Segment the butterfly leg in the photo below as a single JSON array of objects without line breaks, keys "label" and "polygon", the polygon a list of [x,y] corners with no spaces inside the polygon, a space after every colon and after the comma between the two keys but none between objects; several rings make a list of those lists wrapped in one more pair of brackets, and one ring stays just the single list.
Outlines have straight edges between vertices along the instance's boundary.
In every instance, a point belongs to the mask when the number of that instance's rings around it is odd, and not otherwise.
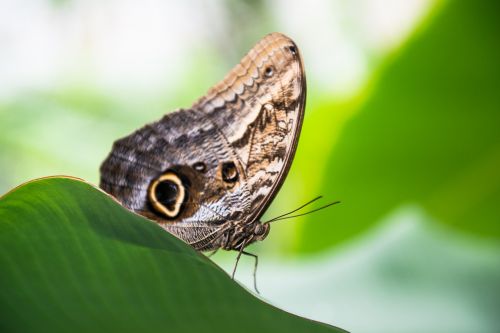
[{"label": "butterfly leg", "polygon": [[243,250],[246,244],[247,243],[243,243],[238,253],[231,277],[234,280],[235,273],[240,259],[241,255],[244,251]]},{"label": "butterfly leg", "polygon": [[257,287],[256,279],[256,275],[258,264],[258,256],[254,254],[244,251],[240,252],[245,255],[253,257],[255,259],[253,276],[254,280],[254,288],[257,293],[257,294],[261,294],[260,293]]}]

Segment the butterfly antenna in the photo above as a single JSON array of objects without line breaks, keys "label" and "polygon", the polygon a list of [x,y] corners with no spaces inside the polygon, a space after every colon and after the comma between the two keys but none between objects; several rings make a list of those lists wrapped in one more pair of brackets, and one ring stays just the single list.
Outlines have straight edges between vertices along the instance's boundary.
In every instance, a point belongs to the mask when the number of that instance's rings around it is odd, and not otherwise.
[{"label": "butterfly antenna", "polygon": [[273,218],[272,219],[265,222],[262,223],[269,223],[281,218],[298,211],[303,208],[318,200],[322,198],[322,196],[319,196],[315,198],[302,205],[295,209],[291,211]]},{"label": "butterfly antenna", "polygon": [[[266,222],[264,222],[264,224],[286,219],[298,217],[310,214],[329,207],[340,203],[340,201],[335,201],[310,211],[304,213],[288,216],[286,216],[298,210],[303,207],[303,206],[295,210],[281,216],[279,216],[270,220]],[[314,199],[314,201],[320,198],[319,196],[318,198]]]}]

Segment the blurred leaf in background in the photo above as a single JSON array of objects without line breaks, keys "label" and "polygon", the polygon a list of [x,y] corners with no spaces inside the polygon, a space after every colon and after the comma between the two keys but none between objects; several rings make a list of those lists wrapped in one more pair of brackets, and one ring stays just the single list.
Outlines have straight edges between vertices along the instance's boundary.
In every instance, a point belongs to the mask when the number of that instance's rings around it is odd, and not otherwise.
[{"label": "blurred leaf in background", "polygon": [[[452,1],[445,4],[413,38],[389,59],[374,78],[366,97],[360,96],[361,104],[354,101],[343,110],[333,103],[317,105],[305,128],[316,128],[309,137],[305,134],[300,147],[294,176],[306,185],[311,178],[319,178],[321,183],[319,193],[342,200],[342,204],[307,218],[306,222],[298,224],[297,250],[309,252],[325,249],[353,237],[371,227],[397,207],[409,203],[419,204],[437,220],[463,232],[500,241],[500,44],[497,40],[500,33],[499,4],[491,1],[469,2]],[[352,115],[341,128],[336,124],[339,120],[335,113]],[[328,161],[324,166],[314,162],[314,155],[328,155]]]}]

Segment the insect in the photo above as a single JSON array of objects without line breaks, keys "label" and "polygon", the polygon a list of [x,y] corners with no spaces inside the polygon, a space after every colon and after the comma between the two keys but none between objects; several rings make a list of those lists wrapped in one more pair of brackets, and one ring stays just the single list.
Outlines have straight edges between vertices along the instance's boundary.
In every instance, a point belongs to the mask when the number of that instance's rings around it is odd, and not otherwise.
[{"label": "insect", "polygon": [[250,244],[265,239],[270,230],[270,221],[263,223],[259,220],[280,188],[289,170],[296,150],[304,114],[306,95],[306,81],[302,59],[296,44],[289,38],[279,33],[273,33],[266,36],[253,47],[222,81],[215,85],[188,109],[177,110],[115,142],[109,155],[101,166],[100,187],[115,197],[126,207],[156,222],[167,231],[181,239],[199,251],[212,251],[220,249],[238,251],[237,262],[242,254],[254,256],[257,264],[257,257],[244,249]]}]

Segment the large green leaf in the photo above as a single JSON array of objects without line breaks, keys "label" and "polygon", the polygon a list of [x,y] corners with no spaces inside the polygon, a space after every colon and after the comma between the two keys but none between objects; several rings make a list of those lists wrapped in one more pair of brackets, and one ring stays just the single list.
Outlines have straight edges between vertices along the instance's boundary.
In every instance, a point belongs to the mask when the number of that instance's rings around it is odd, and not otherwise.
[{"label": "large green leaf", "polygon": [[233,281],[211,261],[153,223],[126,210],[108,196],[84,182],[67,178],[47,178],[25,184],[2,197],[0,203],[0,331],[5,332],[115,332],[338,332],[342,330],[292,315],[260,301]]},{"label": "large green leaf", "polygon": [[[310,222],[302,224],[299,241],[301,250],[311,251],[325,248],[349,238],[366,229],[401,204],[416,203],[422,206],[439,221],[473,234],[500,239],[500,55],[500,3],[493,1],[453,1],[447,3],[425,28],[420,31],[387,64],[373,84],[370,95],[362,105],[353,104],[352,116],[339,134],[337,130],[322,132],[323,137],[315,144],[324,147],[333,144],[324,173],[321,193],[342,200],[343,204],[310,217]],[[328,127],[336,112],[347,113],[325,105],[313,114],[310,121],[322,123],[322,128]],[[306,158],[314,154],[313,143],[304,143],[302,153]],[[311,169],[317,169],[317,165],[311,165]]]}]

